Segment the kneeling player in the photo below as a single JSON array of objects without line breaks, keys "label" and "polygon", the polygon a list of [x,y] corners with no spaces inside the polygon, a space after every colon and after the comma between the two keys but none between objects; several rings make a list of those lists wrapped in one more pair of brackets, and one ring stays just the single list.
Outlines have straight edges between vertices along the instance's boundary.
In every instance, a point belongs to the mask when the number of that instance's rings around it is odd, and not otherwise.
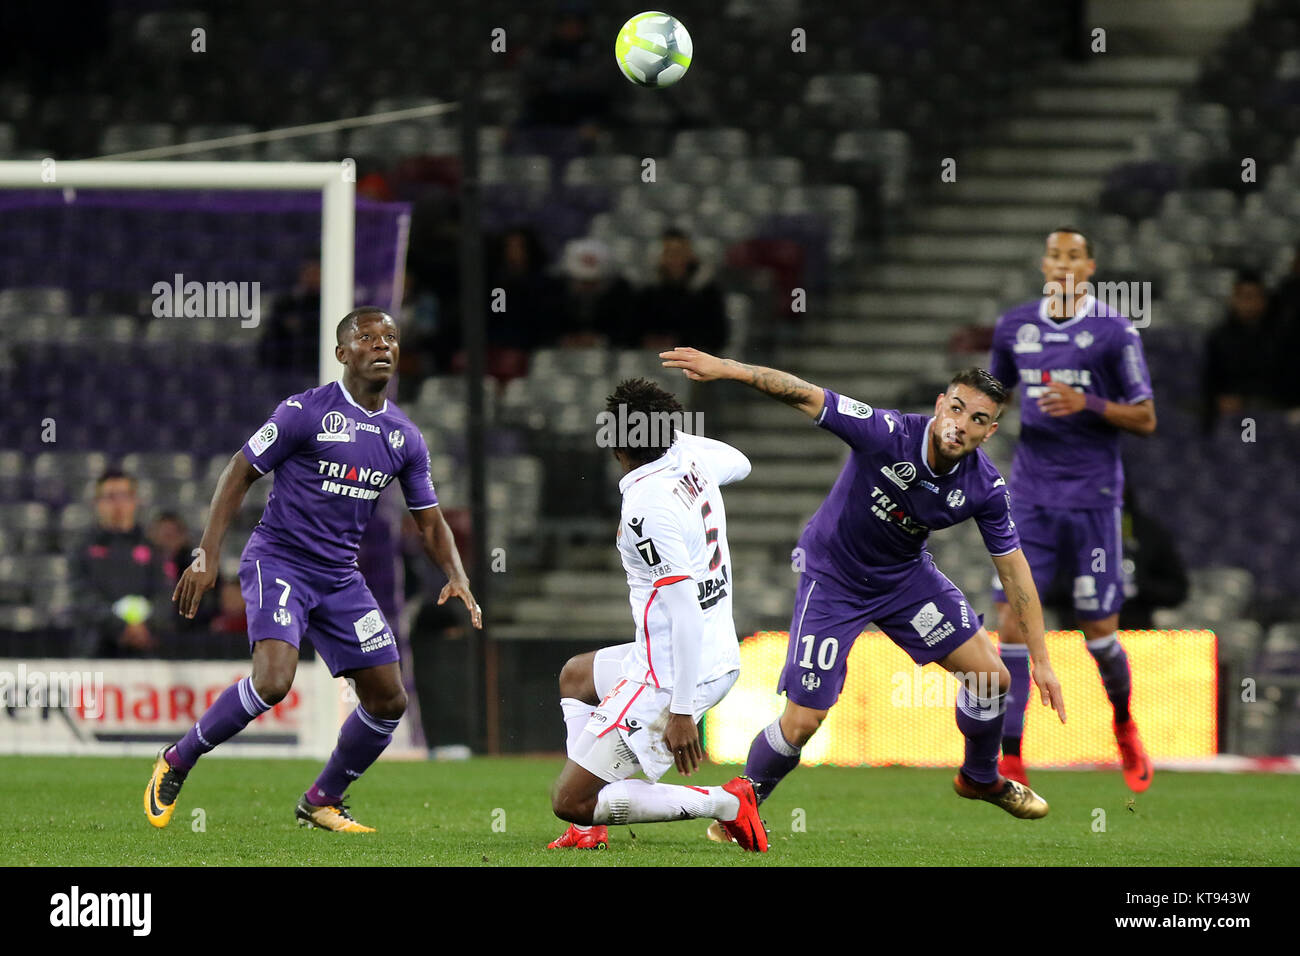
[{"label": "kneeling player", "polygon": [[745,768],[761,803],[798,763],[801,749],[821,724],[843,688],[850,648],[869,622],[873,622],[919,665],[934,662],[966,680],[957,698],[956,722],[966,740],[965,759],[953,784],[959,796],[989,801],[1021,819],[1045,816],[1049,805],[1028,787],[999,775],[997,764],[1009,676],[980,621],[960,591],[938,570],[924,545],[928,532],[974,518],[1022,623],[1041,696],[1065,720],[1061,691],[1046,654],[1041,606],[1010,515],[1010,499],[1000,475],[979,446],[996,432],[997,418],[1009,397],[1001,384],[981,368],[960,371],[936,402],[933,417],[880,410],[775,370],[745,365],[685,347],[661,353],[665,366],[680,368],[693,380],[733,379],[799,409],[848,444],[852,452],[833,488],[798,540],[805,567],[797,587],[788,654],[778,687],[788,697],[783,715],[754,738]]},{"label": "kneeling player", "polygon": [[[740,776],[719,787],[677,786],[655,782],[673,765],[687,777],[698,769],[702,754],[696,723],[725,696],[739,676],[739,654],[731,606],[732,572],[720,486],[743,479],[750,471],[748,458],[724,443],[674,432],[672,419],[681,420],[682,407],[673,396],[646,380],[624,381],[608,399],[608,411],[633,427],[614,441],[614,453],[625,473],[619,484],[623,499],[617,542],[630,588],[630,600],[637,633],[635,642],[578,656],[567,662],[560,680],[569,759],[552,789],[554,814],[573,825],[548,848],[601,848],[607,844],[607,825],[713,817],[743,849],[766,852],[768,844],[751,782]],[[628,779],[640,768],[647,781]]]}]

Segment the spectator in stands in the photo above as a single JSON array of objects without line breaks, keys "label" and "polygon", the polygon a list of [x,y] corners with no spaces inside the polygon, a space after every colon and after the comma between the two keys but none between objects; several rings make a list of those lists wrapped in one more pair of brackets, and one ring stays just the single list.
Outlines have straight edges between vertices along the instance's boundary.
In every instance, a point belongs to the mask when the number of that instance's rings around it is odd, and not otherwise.
[{"label": "spectator in stands", "polygon": [[527,351],[555,336],[558,300],[562,291],[553,275],[548,274],[545,249],[533,229],[521,226],[507,231],[494,246],[488,258],[489,306],[493,304],[496,288],[504,292],[504,311],[490,311],[487,332],[488,349]]},{"label": "spectator in stands", "polygon": [[237,574],[223,576],[220,587],[219,611],[209,625],[211,632],[218,634],[247,634],[247,618],[246,607],[241,591]]},{"label": "spectator in stands", "polygon": [[629,282],[614,272],[609,249],[602,241],[592,238],[571,240],[566,246],[562,266],[566,281],[560,307],[558,344],[566,348],[587,347],[603,347],[617,338],[618,329],[632,316],[633,295]]},{"label": "spectator in stands", "polygon": [[158,648],[164,627],[163,618],[170,607],[170,585],[163,571],[162,556],[135,521],[138,504],[135,479],[121,470],[109,469],[97,480],[95,501],[97,525],[72,559],[76,629],[74,651],[78,656],[97,657],[148,656]]},{"label": "spectator in stands", "polygon": [[664,232],[657,267],[657,281],[639,292],[633,319],[619,329],[618,343],[624,347],[659,351],[685,344],[713,353],[719,353],[725,348],[727,337],[727,319],[722,292],[715,279],[713,269],[701,262],[687,233],[675,228]]},{"label": "spectator in stands", "polygon": [[1239,415],[1251,409],[1275,406],[1278,400],[1282,360],[1276,327],[1271,315],[1269,295],[1260,276],[1256,272],[1242,271],[1234,283],[1226,319],[1207,336],[1204,371],[1207,424],[1211,425],[1218,417]]},{"label": "spectator in stands", "polygon": [[594,140],[611,118],[613,105],[607,68],[608,51],[603,43],[598,43],[591,33],[589,5],[581,0],[565,0],[550,36],[541,47],[530,55],[524,71],[524,89],[529,91],[521,121],[523,126],[577,126],[583,139]]},{"label": "spectator in stands", "polygon": [[[183,518],[175,511],[162,511],[155,517],[148,530],[149,539],[156,549],[162,563],[163,572],[170,587],[174,589],[186,567],[192,562],[195,545],[189,529]],[[202,597],[198,611],[192,619],[177,615],[174,622],[178,631],[205,630],[217,612],[217,602],[215,596],[210,592]]]},{"label": "spectator in stands", "polygon": [[291,295],[276,302],[265,324],[260,343],[261,360],[265,366],[283,371],[314,375],[318,370],[318,356],[320,309],[320,263],[313,260],[302,264],[297,285]]}]

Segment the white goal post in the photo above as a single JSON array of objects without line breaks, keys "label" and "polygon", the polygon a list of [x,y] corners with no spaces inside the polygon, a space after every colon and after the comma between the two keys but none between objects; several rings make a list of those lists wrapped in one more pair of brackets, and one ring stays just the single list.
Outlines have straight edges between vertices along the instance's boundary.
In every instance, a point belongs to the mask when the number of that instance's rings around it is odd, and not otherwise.
[{"label": "white goal post", "polygon": [[339,378],[341,368],[334,355],[334,325],[354,307],[354,265],[355,167],[351,163],[263,162],[174,162],[82,160],[61,162],[49,159],[32,161],[0,161],[0,188],[27,189],[200,189],[321,191],[322,197],[321,278],[321,306],[318,368],[321,385]]}]

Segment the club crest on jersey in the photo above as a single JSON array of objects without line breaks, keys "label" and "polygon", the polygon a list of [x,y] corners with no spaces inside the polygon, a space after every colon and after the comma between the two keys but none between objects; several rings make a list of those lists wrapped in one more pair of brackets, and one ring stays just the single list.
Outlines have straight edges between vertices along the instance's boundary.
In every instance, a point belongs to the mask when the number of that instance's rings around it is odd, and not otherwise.
[{"label": "club crest on jersey", "polygon": [[1074,337],[1074,342],[1077,347],[1082,349],[1086,349],[1093,343],[1094,339],[1093,335],[1088,330],[1083,330]]},{"label": "club crest on jersey", "polygon": [[892,467],[883,465],[880,470],[883,475],[901,489],[906,490],[911,482],[915,479],[917,470],[915,465],[910,462],[903,461],[895,463]]},{"label": "club crest on jersey", "polygon": [[820,687],[821,679],[819,675],[811,671],[802,674],[801,683],[805,690],[811,692],[816,690]]},{"label": "club crest on jersey", "polygon": [[288,626],[292,621],[292,614],[285,608],[281,607],[276,610],[273,616],[273,620],[278,624],[282,626]]},{"label": "club crest on jersey", "polygon": [[1016,340],[1013,346],[1013,351],[1017,353],[1042,352],[1042,346],[1040,339],[1040,329],[1035,325],[1026,323],[1020,326],[1016,334]]},{"label": "club crest on jersey", "polygon": [[950,508],[960,508],[966,501],[964,493],[961,489],[954,489],[948,495],[946,499],[947,503]]},{"label": "club crest on jersey", "polygon": [[633,518],[628,521],[629,526],[637,537],[641,537],[643,533],[644,518]]},{"label": "club crest on jersey", "polygon": [[348,425],[348,419],[343,413],[335,410],[327,413],[322,419],[321,425],[322,431],[316,435],[317,441],[328,442],[348,442],[352,440]]},{"label": "club crest on jersey", "polygon": [[405,438],[404,433],[397,429],[395,429],[388,434],[388,440],[391,447],[395,450],[401,449],[405,443]]}]

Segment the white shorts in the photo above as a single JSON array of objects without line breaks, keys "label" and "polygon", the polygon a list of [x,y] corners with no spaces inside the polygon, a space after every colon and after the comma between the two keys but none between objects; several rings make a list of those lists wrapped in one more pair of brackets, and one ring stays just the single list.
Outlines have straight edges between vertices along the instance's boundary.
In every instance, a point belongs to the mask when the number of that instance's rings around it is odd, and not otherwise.
[{"label": "white shorts", "polygon": [[[638,768],[654,783],[676,763],[663,738],[670,714],[672,691],[668,688],[658,688],[623,678],[606,694],[586,725],[582,739],[589,745],[572,759],[592,774],[608,782],[614,782],[632,776]],[[739,670],[733,670],[716,679],[697,686],[693,707],[696,721],[725,697],[738,678]]]}]

